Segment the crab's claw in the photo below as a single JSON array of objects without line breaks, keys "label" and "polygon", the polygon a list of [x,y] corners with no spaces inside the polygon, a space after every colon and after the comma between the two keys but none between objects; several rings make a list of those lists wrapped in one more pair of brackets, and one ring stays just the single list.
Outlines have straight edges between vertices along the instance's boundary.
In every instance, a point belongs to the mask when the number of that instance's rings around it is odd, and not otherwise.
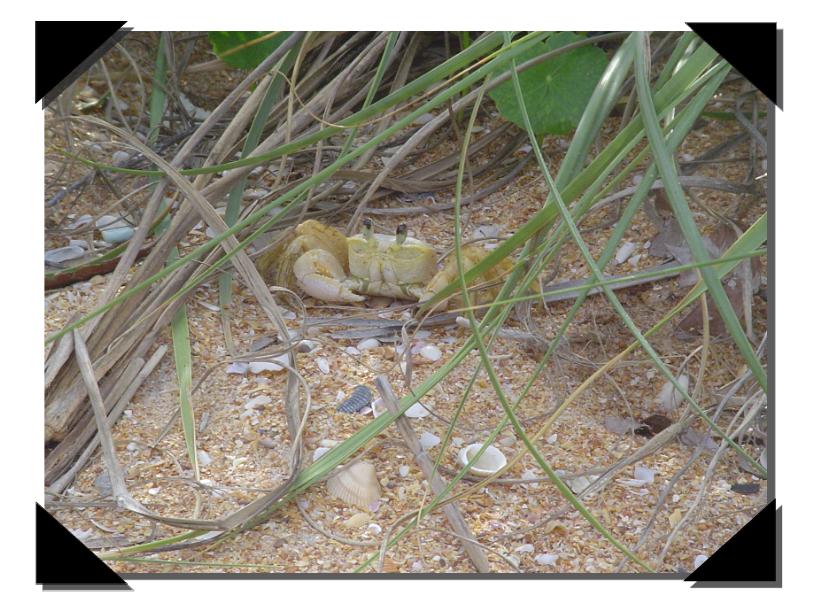
[{"label": "crab's claw", "polygon": [[330,252],[322,249],[313,249],[302,254],[296,261],[293,267],[293,271],[299,285],[309,295],[323,301],[334,302],[363,302],[366,298],[356,294],[342,282],[347,278],[342,266]]}]

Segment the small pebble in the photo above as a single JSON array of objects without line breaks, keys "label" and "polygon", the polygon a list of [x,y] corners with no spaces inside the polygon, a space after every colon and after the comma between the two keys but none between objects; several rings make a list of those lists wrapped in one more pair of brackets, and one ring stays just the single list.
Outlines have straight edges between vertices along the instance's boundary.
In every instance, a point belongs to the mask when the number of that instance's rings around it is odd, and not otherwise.
[{"label": "small pebble", "polygon": [[404,465],[399,467],[399,475],[404,478],[404,477],[408,476],[408,475],[410,471],[409,467],[406,465]]},{"label": "small pebble", "polygon": [[695,570],[701,566],[704,562],[708,560],[708,556],[704,555],[700,554],[702,555],[697,555],[694,559],[694,568]]}]

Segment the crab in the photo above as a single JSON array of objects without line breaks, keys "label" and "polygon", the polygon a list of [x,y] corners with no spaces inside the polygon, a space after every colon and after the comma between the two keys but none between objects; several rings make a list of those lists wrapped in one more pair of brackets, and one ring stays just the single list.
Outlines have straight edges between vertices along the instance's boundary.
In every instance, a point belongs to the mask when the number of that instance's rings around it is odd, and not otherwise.
[{"label": "crab", "polygon": [[[259,261],[259,268],[272,283],[289,288],[300,287],[306,294],[326,302],[354,303],[366,300],[366,296],[381,296],[416,301],[425,301],[453,281],[457,274],[457,263],[454,257],[449,257],[441,270],[437,268],[435,249],[427,243],[407,235],[407,227],[401,223],[394,235],[373,233],[371,220],[365,220],[362,233],[347,237],[337,230],[314,220],[308,220],[296,226],[293,238],[282,243]],[[488,251],[476,246],[466,246],[462,252],[464,268],[470,269],[485,257]],[[482,282],[496,280],[509,269],[509,262],[505,261],[481,278]]]}]

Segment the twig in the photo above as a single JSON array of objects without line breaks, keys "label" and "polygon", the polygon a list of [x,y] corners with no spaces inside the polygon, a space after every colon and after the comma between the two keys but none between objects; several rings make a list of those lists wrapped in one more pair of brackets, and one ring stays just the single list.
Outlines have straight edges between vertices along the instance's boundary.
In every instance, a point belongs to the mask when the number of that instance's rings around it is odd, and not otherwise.
[{"label": "twig", "polygon": [[[430,485],[432,491],[438,495],[446,488],[444,480],[433,468],[433,463],[427,454],[421,447],[414,431],[406,417],[400,415],[395,422],[397,428],[414,456],[417,463]],[[443,511],[453,531],[459,536],[463,538],[463,546],[478,572],[487,574],[490,570],[489,563],[482,549],[473,543],[474,538],[467,525],[457,504],[453,503],[443,507]],[[374,382],[389,412],[393,414],[398,414],[400,410],[398,401],[387,379],[383,376],[378,376]]]}]

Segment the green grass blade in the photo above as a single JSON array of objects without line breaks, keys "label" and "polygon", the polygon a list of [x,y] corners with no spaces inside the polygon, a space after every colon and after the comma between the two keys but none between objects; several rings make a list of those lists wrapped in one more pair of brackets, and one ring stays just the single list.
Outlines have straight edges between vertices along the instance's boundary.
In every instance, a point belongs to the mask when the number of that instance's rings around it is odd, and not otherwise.
[{"label": "green grass blade", "polygon": [[[646,49],[647,40],[645,34],[639,33],[640,40],[637,47],[636,82],[642,115],[653,154],[663,181],[666,194],[682,232],[696,261],[704,262],[710,258],[699,231],[695,223],[678,178],[674,162],[666,146],[659,124],[646,73]],[[761,387],[767,392],[767,375],[758,360],[720,281],[711,268],[703,267],[701,271],[702,277],[730,335],[735,342],[743,358]]]}]

